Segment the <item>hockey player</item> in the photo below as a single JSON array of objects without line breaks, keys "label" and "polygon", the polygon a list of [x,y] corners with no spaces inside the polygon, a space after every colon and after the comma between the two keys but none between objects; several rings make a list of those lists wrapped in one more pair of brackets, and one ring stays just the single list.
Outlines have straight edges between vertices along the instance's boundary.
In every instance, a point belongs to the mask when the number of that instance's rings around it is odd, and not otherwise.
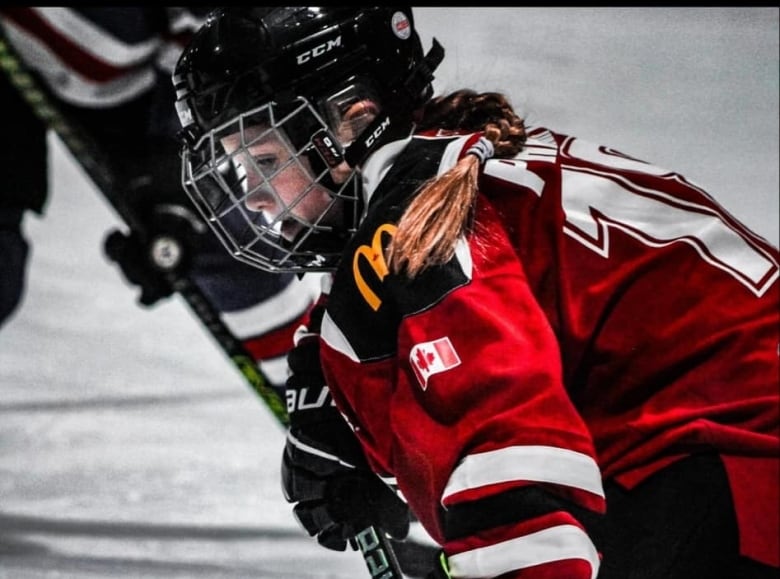
[{"label": "hockey player", "polygon": [[[401,537],[407,526],[403,509],[377,476],[394,478],[406,502],[446,554],[447,565],[430,576],[462,578],[766,578],[778,576],[778,330],[778,249],[746,228],[706,193],[679,174],[604,147],[542,127],[527,127],[504,95],[463,89],[434,98],[430,82],[443,54],[437,42],[424,54],[409,7],[224,8],[199,31],[176,66],[177,107],[185,132],[184,172],[188,193],[213,216],[215,229],[228,245],[265,271],[329,271],[331,284],[289,356],[288,405],[292,417],[282,464],[283,485],[299,522],[326,547],[345,549],[345,540],[369,520]],[[240,215],[241,228],[225,220]]]},{"label": "hockey player", "polygon": [[[285,355],[292,341],[293,330],[301,323],[319,289],[316,280],[301,281],[292,274],[269,274],[243,264],[227,255],[205,226],[181,189],[177,133],[179,128],[169,74],[186,41],[205,19],[209,7],[180,8],[164,7],[83,7],[7,7],[0,9],[4,34],[62,111],[99,143],[129,192],[131,204],[148,226],[187,228],[192,246],[191,272],[193,279],[220,313],[228,328],[242,341],[271,382],[282,387],[287,375]],[[7,111],[0,188],[0,323],[16,308],[23,290],[28,246],[20,227],[25,210],[43,214],[48,187],[47,176],[46,126],[41,123],[2,74],[0,88]],[[173,291],[160,273],[149,265],[147,253],[135,231],[127,236],[116,231],[107,240],[107,253],[118,261],[127,279],[141,287],[140,303],[149,306]]]}]

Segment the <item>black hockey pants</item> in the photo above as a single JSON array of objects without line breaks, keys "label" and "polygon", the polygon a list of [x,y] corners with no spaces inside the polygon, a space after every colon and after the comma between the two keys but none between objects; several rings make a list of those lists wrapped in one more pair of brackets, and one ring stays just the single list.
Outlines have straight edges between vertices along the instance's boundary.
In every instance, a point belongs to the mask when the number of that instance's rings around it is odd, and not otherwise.
[{"label": "black hockey pants", "polygon": [[613,483],[606,482],[607,516],[590,529],[596,544],[603,555],[599,579],[778,579],[778,570],[740,556],[738,550],[738,530],[726,473],[718,454],[708,453],[695,455],[672,464],[629,491]]}]

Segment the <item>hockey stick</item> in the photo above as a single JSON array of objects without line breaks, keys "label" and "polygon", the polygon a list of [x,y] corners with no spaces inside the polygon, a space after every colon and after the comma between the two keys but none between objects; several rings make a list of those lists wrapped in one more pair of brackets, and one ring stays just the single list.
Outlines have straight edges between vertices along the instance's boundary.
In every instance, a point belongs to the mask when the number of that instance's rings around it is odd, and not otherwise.
[{"label": "hockey stick", "polygon": [[[194,314],[207,329],[253,390],[263,401],[284,429],[290,424],[284,403],[266,379],[243,344],[235,337],[197,285],[168,262],[171,255],[176,253],[176,240],[165,236],[152,239],[153,235],[131,207],[123,187],[112,171],[112,165],[103,156],[99,147],[72,120],[65,117],[38,86],[36,77],[26,69],[6,39],[4,31],[0,25],[0,67],[41,121],[56,134],[131,230],[141,233],[150,243],[149,247],[160,256],[160,260],[153,260],[175,292],[180,294]],[[354,538],[361,551],[372,579],[403,579],[403,574],[389,538],[376,526],[369,526],[356,534]]]}]

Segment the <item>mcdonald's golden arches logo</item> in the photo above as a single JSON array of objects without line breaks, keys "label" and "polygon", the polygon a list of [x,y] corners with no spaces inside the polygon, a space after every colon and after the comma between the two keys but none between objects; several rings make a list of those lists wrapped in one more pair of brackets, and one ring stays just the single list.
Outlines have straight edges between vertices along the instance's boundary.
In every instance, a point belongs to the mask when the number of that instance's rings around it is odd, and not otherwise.
[{"label": "mcdonald's golden arches logo", "polygon": [[384,223],[377,228],[374,233],[371,241],[371,245],[360,245],[356,250],[353,257],[353,274],[358,290],[369,305],[375,311],[381,306],[381,300],[374,291],[370,288],[361,274],[359,266],[360,258],[364,258],[376,275],[381,283],[389,272],[383,251],[382,242],[382,236],[385,234],[392,238],[398,228],[394,225],[389,223]]}]

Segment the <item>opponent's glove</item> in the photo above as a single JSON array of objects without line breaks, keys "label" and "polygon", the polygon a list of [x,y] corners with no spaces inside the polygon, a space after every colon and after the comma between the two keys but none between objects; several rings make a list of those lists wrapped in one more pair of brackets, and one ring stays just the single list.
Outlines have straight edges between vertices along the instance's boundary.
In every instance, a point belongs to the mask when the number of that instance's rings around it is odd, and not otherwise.
[{"label": "opponent's glove", "polygon": [[151,265],[146,245],[141,242],[138,235],[133,231],[126,235],[116,229],[108,235],[104,242],[104,250],[107,256],[118,264],[126,280],[132,284],[139,286],[141,291],[138,301],[142,306],[150,306],[162,299],[168,297],[173,293],[173,289],[162,273]]},{"label": "opponent's glove", "polygon": [[[142,306],[150,306],[162,299],[169,297],[174,291],[164,272],[184,272],[188,270],[191,260],[191,254],[197,249],[199,240],[206,227],[189,208],[172,204],[158,204],[139,211],[140,219],[150,228],[145,237],[135,230],[125,234],[117,230],[110,233],[104,241],[104,250],[107,256],[118,264],[127,281],[140,287],[141,291],[138,301]],[[140,195],[139,190],[134,190],[135,195]]]},{"label": "opponent's glove", "polygon": [[292,512],[305,530],[326,548],[343,551],[349,541],[353,549],[357,546],[350,539],[370,525],[376,525],[396,539],[403,539],[409,531],[409,512],[406,505],[389,486],[370,470],[356,436],[333,403],[320,368],[318,339],[316,335],[310,335],[299,342],[287,356],[291,374],[286,383],[287,408],[291,420],[282,461],[282,481],[284,496],[288,502],[296,504]]}]

